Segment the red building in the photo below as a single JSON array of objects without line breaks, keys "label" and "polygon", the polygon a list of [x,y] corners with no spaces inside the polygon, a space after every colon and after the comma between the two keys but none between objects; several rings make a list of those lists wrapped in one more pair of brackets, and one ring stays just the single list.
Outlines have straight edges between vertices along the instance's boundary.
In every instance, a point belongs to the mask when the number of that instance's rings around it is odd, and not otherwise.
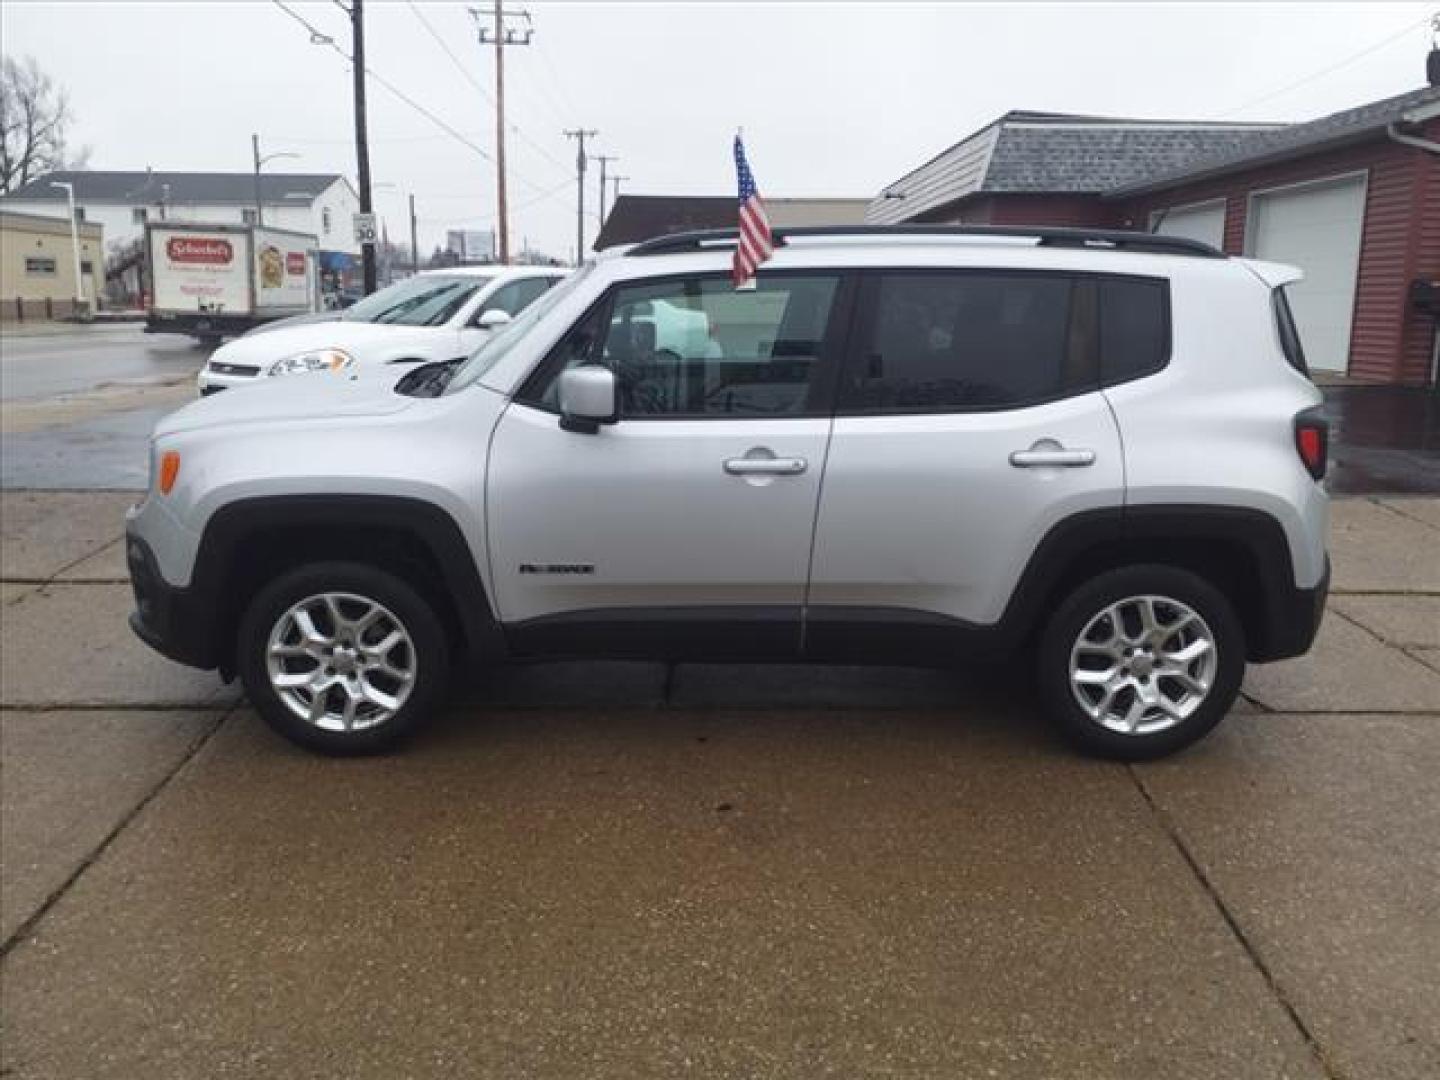
[{"label": "red building", "polygon": [[1023,112],[1007,114],[885,188],[867,210],[868,223],[924,222],[1129,227],[1202,239],[1230,253],[1298,265],[1307,279],[1289,290],[1313,370],[1362,382],[1436,386],[1440,270],[1440,87],[1432,86],[1304,123],[1283,125],[1153,121]]}]

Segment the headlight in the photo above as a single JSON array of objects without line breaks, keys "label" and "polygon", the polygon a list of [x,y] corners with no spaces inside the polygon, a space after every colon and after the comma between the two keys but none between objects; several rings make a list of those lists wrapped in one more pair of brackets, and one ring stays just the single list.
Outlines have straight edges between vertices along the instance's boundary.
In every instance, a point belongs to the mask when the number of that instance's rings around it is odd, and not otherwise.
[{"label": "headlight", "polygon": [[309,351],[281,359],[270,368],[268,373],[271,377],[313,371],[340,371],[352,365],[353,359],[349,354],[339,348],[330,348]]}]

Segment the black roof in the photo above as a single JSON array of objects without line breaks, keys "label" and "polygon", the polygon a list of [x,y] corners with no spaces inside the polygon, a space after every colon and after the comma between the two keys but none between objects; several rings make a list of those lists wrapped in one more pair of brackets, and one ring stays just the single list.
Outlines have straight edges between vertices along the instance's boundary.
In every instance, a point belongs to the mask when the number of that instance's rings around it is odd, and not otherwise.
[{"label": "black roof", "polygon": [[[171,203],[252,204],[255,197],[254,173],[241,173],[77,170],[47,173],[8,193],[6,199],[61,201],[66,198],[66,193],[49,186],[54,182],[73,183],[77,201],[129,204],[155,204],[164,199]],[[312,201],[337,181],[345,179],[339,174],[287,173],[261,173],[261,198],[267,204]]]}]

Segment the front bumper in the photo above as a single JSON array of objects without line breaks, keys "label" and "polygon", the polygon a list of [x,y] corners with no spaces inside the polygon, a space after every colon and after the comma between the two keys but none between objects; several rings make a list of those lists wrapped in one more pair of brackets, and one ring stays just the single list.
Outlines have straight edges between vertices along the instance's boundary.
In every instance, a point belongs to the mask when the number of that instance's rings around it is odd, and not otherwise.
[{"label": "front bumper", "polygon": [[170,585],[161,574],[152,551],[145,541],[132,531],[126,531],[126,555],[136,607],[129,617],[129,624],[138,637],[153,649],[170,659],[189,666],[205,669],[220,667],[215,611],[216,605],[198,596],[193,590]]}]

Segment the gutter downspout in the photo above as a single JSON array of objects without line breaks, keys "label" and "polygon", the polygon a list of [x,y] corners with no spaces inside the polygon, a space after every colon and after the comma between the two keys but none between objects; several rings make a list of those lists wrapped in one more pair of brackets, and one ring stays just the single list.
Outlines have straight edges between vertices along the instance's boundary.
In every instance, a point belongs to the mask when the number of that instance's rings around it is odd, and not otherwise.
[{"label": "gutter downspout", "polygon": [[1392,122],[1388,124],[1385,130],[1388,138],[1397,143],[1417,148],[1433,154],[1440,154],[1440,143],[1402,133],[1398,129],[1396,123]]}]

